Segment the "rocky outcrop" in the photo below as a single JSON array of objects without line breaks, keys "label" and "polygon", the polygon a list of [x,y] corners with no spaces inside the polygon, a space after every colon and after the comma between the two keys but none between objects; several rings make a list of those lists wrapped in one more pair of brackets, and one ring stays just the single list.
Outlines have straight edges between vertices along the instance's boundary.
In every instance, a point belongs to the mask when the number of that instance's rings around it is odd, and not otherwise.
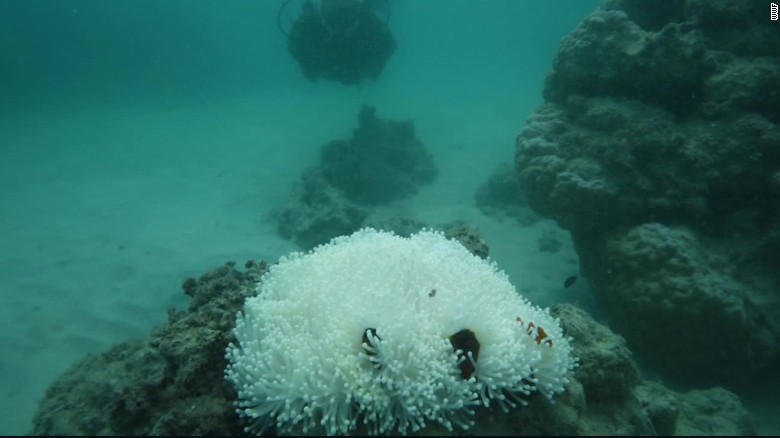
[{"label": "rocky outcrop", "polygon": [[419,188],[432,182],[438,173],[431,153],[416,137],[414,126],[411,121],[390,121],[378,119],[374,107],[363,106],[358,117],[358,126],[350,140],[334,140],[323,146],[319,163],[311,169],[306,170],[294,187],[289,199],[276,213],[279,235],[292,240],[306,250],[337,236],[349,234],[368,224],[364,222],[377,206],[413,196]]},{"label": "rocky outcrop", "polygon": [[769,316],[780,312],[780,185],[780,109],[777,85],[780,81],[780,27],[772,25],[762,3],[719,0],[671,0],[660,5],[636,0],[615,0],[586,18],[562,43],[545,85],[545,103],[531,116],[517,140],[516,165],[522,191],[532,208],[571,231],[584,273],[618,331],[626,337],[631,348],[670,377],[703,384],[752,385],[780,364],[780,322]]},{"label": "rocky outcrop", "polygon": [[[226,347],[235,340],[233,332],[237,312],[242,308],[244,299],[255,293],[255,286],[266,270],[266,264],[249,261],[241,271],[232,262],[183,283],[184,292],[192,298],[188,310],[170,312],[168,322],[151,333],[147,339],[121,343],[101,354],[88,356],[75,364],[49,387],[34,418],[31,435],[99,435],[106,436],[161,435],[175,436],[208,435],[232,436],[245,435],[244,425],[235,411],[236,392],[224,377]],[[726,430],[733,435],[750,435],[756,433],[751,417],[734,394],[721,389],[698,391],[690,396],[642,381],[638,368],[622,338],[594,320],[582,310],[570,305],[559,305],[552,309],[570,340],[579,363],[565,392],[552,403],[538,393],[527,398],[527,404],[504,412],[496,402],[488,409],[476,409],[473,434],[525,435],[688,434]],[[424,433],[442,434],[447,431],[432,425]],[[475,250],[487,252],[487,248],[481,240]]]}]

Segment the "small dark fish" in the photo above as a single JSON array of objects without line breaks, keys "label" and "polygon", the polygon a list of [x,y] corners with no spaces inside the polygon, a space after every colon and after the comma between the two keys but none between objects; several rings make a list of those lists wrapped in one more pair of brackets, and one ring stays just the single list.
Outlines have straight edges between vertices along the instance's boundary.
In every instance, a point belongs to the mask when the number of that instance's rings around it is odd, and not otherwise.
[{"label": "small dark fish", "polygon": [[574,284],[576,281],[578,277],[576,276],[569,276],[565,281],[564,283],[564,287],[567,288]]}]

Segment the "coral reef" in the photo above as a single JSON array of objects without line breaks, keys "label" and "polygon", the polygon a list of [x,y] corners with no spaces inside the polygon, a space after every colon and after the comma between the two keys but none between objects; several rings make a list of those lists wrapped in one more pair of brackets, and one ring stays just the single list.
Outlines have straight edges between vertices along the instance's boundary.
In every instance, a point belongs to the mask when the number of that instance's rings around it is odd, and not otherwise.
[{"label": "coral reef", "polygon": [[[385,64],[396,48],[396,42],[385,22],[371,10],[373,2],[333,0],[325,2],[305,0],[302,5],[302,11],[290,30],[288,37],[288,49],[298,62],[305,77],[313,82],[320,78],[340,82],[346,85],[358,84],[366,79],[376,79],[381,73]],[[283,3],[283,9],[288,3]]]},{"label": "coral reef", "polygon": [[366,204],[381,204],[408,197],[416,193],[418,187],[432,182],[437,173],[432,155],[417,138],[413,123],[409,121],[388,121],[379,119],[374,108],[369,106],[363,106],[360,112],[358,127],[349,141],[335,140],[325,145],[322,151],[320,167],[326,180],[334,187],[342,191],[346,197],[355,202]]},{"label": "coral reef", "polygon": [[716,434],[720,436],[745,435],[755,435],[757,431],[752,418],[733,393],[717,387],[705,390],[692,390],[683,394],[673,392],[656,383],[647,382],[637,387],[635,394],[652,421],[656,435],[703,436]]},{"label": "coral reef", "polygon": [[780,258],[780,193],[777,182],[780,166],[780,107],[777,102],[780,73],[780,28],[758,18],[766,14],[759,2],[676,0],[659,5],[633,0],[614,0],[589,16],[562,42],[545,85],[545,103],[529,119],[517,139],[516,165],[521,187],[531,207],[571,232],[584,274],[615,325],[633,350],[670,377],[702,384],[754,385],[780,364],[780,322],[768,315],[780,313]]},{"label": "coral reef", "polygon": [[[224,357],[225,348],[236,339],[232,335],[236,314],[248,297],[254,296],[256,284],[266,270],[265,263],[247,262],[244,272],[229,263],[197,278],[183,281],[183,289],[191,298],[189,308],[183,311],[170,311],[169,321],[145,340],[122,343],[101,354],[88,356],[74,365],[50,386],[35,415],[30,435],[168,435],[172,436],[205,435],[235,436],[244,434],[244,426],[235,411],[236,392],[223,375],[227,363]],[[736,435],[749,435],[755,433],[751,418],[734,395],[722,389],[693,392],[690,397],[667,389],[658,384],[643,383],[622,338],[594,320],[583,311],[570,305],[558,305],[550,311],[559,320],[580,364],[565,392],[552,403],[539,394],[528,397],[528,405],[505,412],[497,405],[476,409],[472,433],[479,434],[521,435],[539,434],[559,435],[614,434],[708,434],[715,430],[727,430]],[[423,433],[445,433],[445,429],[429,425]]]},{"label": "coral reef", "polygon": [[32,435],[162,435],[175,436],[208,435],[230,436],[242,434],[242,428],[237,422],[233,402],[236,394],[223,376],[225,364],[224,350],[231,338],[236,316],[246,297],[254,294],[254,286],[266,269],[265,262],[256,263],[249,261],[244,272],[235,269],[233,262],[202,275],[198,280],[192,278],[184,280],[182,287],[191,300],[186,311],[169,311],[168,323],[151,333],[147,340],[122,343],[99,355],[91,355],[78,362],[49,387],[33,420]]},{"label": "coral reef", "polygon": [[413,123],[409,121],[387,121],[377,118],[374,107],[363,106],[360,112],[358,127],[349,141],[335,140],[324,145],[319,163],[313,168],[306,171],[294,188],[290,198],[277,214],[278,229],[281,236],[293,240],[300,246],[307,249],[328,241],[333,237],[350,233],[365,225],[364,221],[378,205],[385,204],[415,195],[418,188],[433,181],[437,171],[432,155],[416,137]]},{"label": "coral reef", "polygon": [[290,199],[287,203],[277,214],[278,234],[287,239],[292,239],[300,246],[304,248],[311,248],[316,246],[336,235],[348,234],[359,228],[363,224],[369,213],[367,209],[354,202],[350,201],[342,192],[329,184],[319,169],[310,169],[303,174],[300,180],[294,185]]},{"label": "coral reef", "polygon": [[444,228],[445,237],[456,240],[464,246],[471,253],[483,259],[487,258],[489,254],[489,248],[486,242],[482,238],[477,230],[463,223],[456,223]]},{"label": "coral reef", "polygon": [[499,218],[510,218],[527,227],[537,222],[541,217],[528,206],[523,193],[520,189],[514,168],[508,163],[500,163],[493,171],[487,182],[481,185],[475,193],[475,202],[478,208],[485,214]]}]

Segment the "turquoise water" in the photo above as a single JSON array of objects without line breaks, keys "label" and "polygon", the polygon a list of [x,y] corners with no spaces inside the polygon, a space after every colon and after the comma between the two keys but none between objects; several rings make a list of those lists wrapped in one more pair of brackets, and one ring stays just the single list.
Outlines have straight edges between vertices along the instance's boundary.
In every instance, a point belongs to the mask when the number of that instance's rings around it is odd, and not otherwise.
[{"label": "turquoise water", "polygon": [[113,343],[141,336],[166,318],[166,308],[185,304],[179,281],[231,260],[274,259],[298,248],[278,236],[270,213],[285,201],[301,172],[316,161],[323,143],[351,136],[362,104],[374,105],[380,118],[414,121],[418,138],[432,151],[439,171],[436,181],[400,206],[402,213],[434,225],[462,219],[478,227],[491,247],[491,255],[529,299],[542,306],[565,300],[587,305],[587,286],[581,281],[564,291],[562,281],[577,271],[577,256],[563,233],[563,248],[555,254],[537,251],[537,240],[542,233],[559,231],[551,220],[526,228],[482,214],[474,205],[474,193],[498,164],[512,162],[515,137],[528,115],[542,102],[541,89],[560,41],[600,1],[394,1],[390,26],[398,46],[378,79],[350,87],[327,81],[309,82],[301,73],[276,25],[278,1],[78,1],[6,0],[0,3],[0,184],[2,188],[0,212],[0,432],[5,435],[27,432],[35,405],[53,379],[84,354],[101,352]]}]

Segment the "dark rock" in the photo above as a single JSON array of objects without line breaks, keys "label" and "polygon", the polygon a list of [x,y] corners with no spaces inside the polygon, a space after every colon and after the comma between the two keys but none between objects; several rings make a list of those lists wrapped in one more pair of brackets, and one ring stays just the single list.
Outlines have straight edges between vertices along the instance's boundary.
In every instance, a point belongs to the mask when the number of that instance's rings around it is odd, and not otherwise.
[{"label": "dark rock", "polygon": [[[35,416],[32,435],[159,435],[178,436],[201,435],[245,435],[241,421],[234,410],[235,391],[224,378],[224,350],[232,339],[236,312],[240,310],[245,298],[253,294],[264,271],[264,263],[252,263],[253,268],[241,273],[228,264],[198,278],[193,299],[201,303],[177,314],[163,327],[153,332],[147,341],[122,343],[102,354],[89,356],[76,364],[51,385]],[[677,408],[684,432],[726,430],[735,434],[751,432],[752,419],[734,395],[724,390],[693,393],[692,400],[657,385],[652,392],[643,391],[636,367],[622,339],[588,316],[585,312],[570,305],[558,305],[551,311],[561,322],[580,362],[565,392],[552,403],[537,393],[527,398],[528,405],[504,413],[496,402],[488,409],[476,409],[476,424],[470,433],[513,435],[565,435],[646,434],[675,431],[670,426]],[[458,342],[459,348],[478,351],[474,344]],[[432,424],[425,432],[440,434],[446,432]],[[712,394],[713,403],[703,403]]]},{"label": "dark rock", "polygon": [[413,124],[409,121],[386,121],[377,118],[373,107],[364,106],[359,115],[359,125],[350,141],[334,140],[324,146],[320,161],[315,167],[306,171],[295,185],[288,201],[276,214],[279,235],[292,240],[305,249],[330,241],[333,237],[350,234],[363,226],[382,227],[387,224],[366,220],[380,204],[385,204],[414,195],[420,187],[433,181],[437,172],[432,155],[416,137]]},{"label": "dark rock", "polygon": [[768,315],[780,314],[780,298],[776,292],[780,279],[780,193],[776,179],[780,163],[780,114],[777,83],[780,78],[780,28],[771,26],[759,2],[716,0],[670,0],[660,5],[639,0],[611,0],[585,20],[561,45],[545,87],[546,103],[531,116],[517,139],[516,166],[521,188],[530,206],[571,232],[583,272],[614,326],[627,338],[630,348],[671,378],[688,383],[750,387],[763,380],[766,373],[780,365],[780,323]]},{"label": "dark rock", "polygon": [[385,203],[411,196],[416,193],[418,187],[433,181],[437,172],[432,155],[416,137],[414,127],[411,121],[387,121],[377,118],[374,107],[363,106],[359,116],[359,124],[350,141],[335,140],[329,143],[323,149],[320,164],[324,178],[334,187],[342,191],[346,197],[355,202],[372,205]]},{"label": "dark rock", "polygon": [[457,240],[473,254],[484,259],[488,257],[489,253],[489,248],[487,244],[476,229],[465,224],[460,223],[447,226],[444,231],[447,238]]},{"label": "dark rock", "polygon": [[255,285],[264,271],[266,264],[260,263],[241,273],[228,264],[201,276],[194,284],[187,282],[191,302],[188,310],[172,313],[169,322],[163,327],[153,331],[147,340],[122,343],[99,355],[91,355],[75,364],[49,388],[37,411],[30,435],[163,435],[178,436],[201,435],[244,435],[233,406],[235,391],[224,379],[225,349],[231,340],[236,314],[242,307],[245,298],[255,293]]},{"label": "dark rock", "polygon": [[528,226],[537,222],[541,217],[528,206],[523,193],[520,189],[517,173],[512,165],[503,162],[494,169],[488,181],[479,187],[475,194],[475,201],[478,208],[485,214],[499,218],[508,217],[513,219],[522,225]]},{"label": "dark rock", "polygon": [[308,249],[327,242],[334,237],[352,233],[361,227],[368,214],[367,210],[346,198],[343,193],[330,185],[322,176],[321,172],[317,170],[310,170],[303,175],[301,179],[294,187],[290,198],[277,214],[278,231],[280,236],[292,240],[301,247]]},{"label": "dark rock", "polygon": [[288,50],[298,61],[304,75],[310,80],[315,81],[319,78],[341,82],[346,85],[357,84],[366,79],[376,79],[381,73],[385,64],[396,48],[396,43],[384,20],[374,14],[370,6],[371,2],[332,0],[325,2],[303,1],[302,12],[291,28],[288,37]]}]

